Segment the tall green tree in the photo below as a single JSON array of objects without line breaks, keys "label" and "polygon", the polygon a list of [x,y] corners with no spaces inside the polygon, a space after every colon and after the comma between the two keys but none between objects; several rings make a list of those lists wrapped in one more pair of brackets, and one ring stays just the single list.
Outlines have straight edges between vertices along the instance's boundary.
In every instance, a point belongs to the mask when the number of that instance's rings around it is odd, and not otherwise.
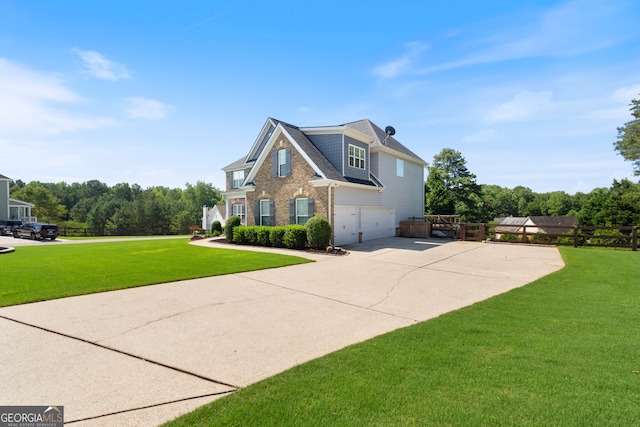
[{"label": "tall green tree", "polygon": [[430,215],[437,214],[442,214],[449,215],[454,213],[455,205],[451,192],[446,187],[445,182],[440,170],[432,167],[430,167],[429,172],[425,186],[425,213]]},{"label": "tall green tree", "polygon": [[480,199],[481,186],[476,183],[476,175],[470,172],[466,166],[466,161],[460,152],[451,148],[445,148],[441,152],[434,156],[433,162],[431,168],[438,170],[442,177],[446,188],[454,202],[454,208],[455,214],[461,214],[463,221],[470,221],[475,219],[480,216],[478,202]]},{"label": "tall green tree", "polygon": [[32,210],[32,215],[37,217],[39,222],[59,223],[67,213],[65,206],[61,204],[59,199],[54,196],[52,192],[39,182],[32,182],[21,188],[14,186],[11,190],[11,197],[34,204],[35,206]]},{"label": "tall green tree", "polygon": [[632,99],[630,106],[630,111],[634,119],[628,122],[623,126],[617,128],[618,134],[617,139],[614,143],[614,148],[625,160],[633,162],[634,168],[634,175],[636,176],[640,175],[640,100]]}]

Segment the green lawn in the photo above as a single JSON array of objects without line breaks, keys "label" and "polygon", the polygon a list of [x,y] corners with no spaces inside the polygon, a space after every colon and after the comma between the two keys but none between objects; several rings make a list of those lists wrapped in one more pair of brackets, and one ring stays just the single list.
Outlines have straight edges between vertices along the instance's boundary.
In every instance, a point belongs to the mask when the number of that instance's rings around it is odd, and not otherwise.
[{"label": "green lawn", "polygon": [[182,239],[152,240],[59,245],[61,244],[44,244],[40,246],[20,246],[12,253],[0,255],[0,265],[2,269],[2,280],[0,284],[0,307],[37,301],[167,282],[298,264],[311,261],[298,257],[275,254],[204,247],[189,245],[186,237]]},{"label": "green lawn", "polygon": [[640,424],[640,254],[634,252],[583,248],[560,248],[567,267],[529,285],[423,323],[396,331],[350,347],[292,369],[209,404],[172,422],[170,426],[224,425],[234,426],[337,426],[635,426]]}]

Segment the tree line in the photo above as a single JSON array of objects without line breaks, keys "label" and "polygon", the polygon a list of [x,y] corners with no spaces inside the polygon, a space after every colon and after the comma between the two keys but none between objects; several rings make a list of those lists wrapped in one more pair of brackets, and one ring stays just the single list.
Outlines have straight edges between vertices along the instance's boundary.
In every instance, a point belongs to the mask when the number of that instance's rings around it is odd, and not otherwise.
[{"label": "tree line", "polygon": [[[67,228],[88,228],[97,234],[110,234],[122,230],[130,230],[140,234],[185,233],[192,226],[201,225],[202,205],[212,206],[222,200],[221,191],[210,184],[199,181],[194,185],[187,183],[185,189],[155,186],[143,189],[137,184],[121,183],[111,186],[96,180],[79,183],[43,183],[35,181],[27,184],[17,179],[10,189],[11,197],[35,204],[32,214],[42,221],[56,223]],[[489,222],[498,217],[515,216],[576,216],[580,226],[617,226],[640,225],[640,184],[627,179],[615,180],[609,188],[597,188],[588,193],[567,194],[563,191],[537,193],[524,186],[507,188],[496,185],[477,184],[475,175],[466,168],[466,161],[460,152],[447,147],[434,157],[425,184],[425,214],[459,214],[463,222]],[[632,120],[619,127],[617,139],[613,144],[615,150],[627,160],[633,162],[635,176],[640,175],[640,100],[632,99],[630,106]]]},{"label": "tree line", "polygon": [[[460,152],[447,147],[435,155],[425,183],[425,214],[451,214],[460,215],[463,222],[488,222],[500,217],[513,216],[577,216],[578,225],[587,226],[640,226],[640,183],[635,183],[627,179],[615,180],[609,188],[597,188],[588,193],[578,193],[570,195],[563,191],[536,193],[527,187],[517,186],[511,189],[495,185],[481,185],[476,183],[476,175],[467,170],[466,161]],[[617,129],[618,135],[613,144],[614,150],[626,160],[632,162],[635,176],[640,175],[640,99],[631,99],[630,110],[633,119]]]},{"label": "tree line", "polygon": [[476,184],[476,176],[467,169],[465,160],[461,153],[451,148],[446,148],[434,156],[432,165],[428,169],[428,175],[425,185],[425,214],[449,214],[460,215],[463,222],[489,222],[497,218],[511,216],[523,217],[530,216],[576,216],[578,225],[589,226],[617,226],[640,225],[640,183],[634,183],[627,179],[615,180],[609,188],[597,188],[588,193],[578,192],[572,195],[562,191],[536,193],[527,187],[519,186],[508,188],[495,185]]},{"label": "tree line", "polygon": [[137,184],[121,183],[111,186],[96,180],[79,183],[45,183],[34,181],[27,184],[17,179],[10,188],[10,197],[35,204],[31,215],[37,217],[38,221],[54,223],[66,228],[86,228],[97,234],[113,234],[125,231],[137,234],[172,234],[187,233],[192,226],[199,226],[202,222],[202,205],[213,206],[222,199],[221,191],[211,184],[199,181],[194,185],[187,183],[185,189],[156,186],[143,189]]}]

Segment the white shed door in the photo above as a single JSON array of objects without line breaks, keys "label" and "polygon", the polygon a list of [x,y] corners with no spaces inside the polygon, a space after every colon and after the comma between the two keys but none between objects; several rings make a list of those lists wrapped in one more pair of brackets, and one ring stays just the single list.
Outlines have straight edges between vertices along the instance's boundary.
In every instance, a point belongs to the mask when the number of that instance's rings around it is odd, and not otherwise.
[{"label": "white shed door", "polygon": [[395,236],[395,208],[387,206],[361,206],[361,227],[363,235],[362,237],[363,241],[376,239],[386,237]]},{"label": "white shed door", "polygon": [[334,245],[343,245],[358,242],[358,229],[357,206],[347,206],[335,205],[334,230]]}]

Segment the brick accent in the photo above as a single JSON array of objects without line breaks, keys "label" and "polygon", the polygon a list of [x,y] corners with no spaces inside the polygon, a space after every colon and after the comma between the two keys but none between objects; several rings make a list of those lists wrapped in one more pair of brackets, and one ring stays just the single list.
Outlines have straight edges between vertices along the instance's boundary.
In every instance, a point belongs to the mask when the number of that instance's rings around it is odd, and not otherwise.
[{"label": "brick accent", "polygon": [[271,155],[267,156],[255,175],[255,191],[247,192],[246,209],[247,225],[255,225],[254,200],[270,199],[275,201],[275,219],[276,225],[289,225],[289,199],[302,198],[314,198],[314,214],[328,218],[328,207],[327,203],[328,195],[327,187],[312,187],[309,183],[315,173],[313,169],[285,136],[281,134],[270,151],[291,148],[291,174],[286,177],[272,177]]}]

